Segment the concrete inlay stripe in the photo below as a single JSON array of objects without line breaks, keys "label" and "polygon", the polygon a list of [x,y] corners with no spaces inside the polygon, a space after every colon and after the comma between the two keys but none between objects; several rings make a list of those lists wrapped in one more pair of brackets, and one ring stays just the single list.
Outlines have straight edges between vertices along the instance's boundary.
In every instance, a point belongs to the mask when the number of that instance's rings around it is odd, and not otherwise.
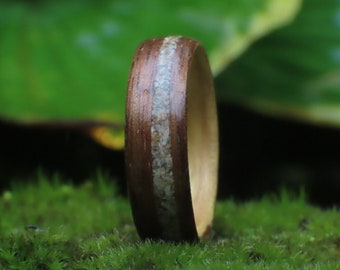
[{"label": "concrete inlay stripe", "polygon": [[176,208],[173,171],[173,162],[171,152],[170,119],[171,108],[170,95],[172,88],[171,76],[173,69],[173,58],[176,52],[177,45],[180,37],[166,37],[161,45],[153,89],[153,97],[151,119],[151,146],[153,177],[153,182],[154,194],[157,198],[159,203],[157,206],[159,221],[163,228],[171,228],[171,231],[165,232],[165,237],[170,237],[174,235],[178,235],[179,227],[176,215]]}]

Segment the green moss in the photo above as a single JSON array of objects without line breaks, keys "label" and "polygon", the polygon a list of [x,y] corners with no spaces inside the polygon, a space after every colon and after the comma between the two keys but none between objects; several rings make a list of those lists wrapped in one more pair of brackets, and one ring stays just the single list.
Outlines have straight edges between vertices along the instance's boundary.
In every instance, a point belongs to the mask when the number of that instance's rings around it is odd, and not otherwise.
[{"label": "green moss", "polygon": [[211,238],[199,244],[175,244],[160,242],[140,241],[134,227],[127,198],[119,196],[112,181],[100,175],[96,180],[89,181],[77,187],[70,184],[61,183],[57,178],[48,180],[40,174],[38,181],[21,184],[13,184],[13,188],[2,193],[0,208],[1,213],[0,226],[0,269],[176,269],[333,269],[340,269],[340,221],[338,209],[322,210],[307,204],[302,194],[299,198],[292,198],[284,191],[279,198],[268,197],[258,201],[251,201],[247,203],[236,203],[230,200],[217,203],[214,230]]}]

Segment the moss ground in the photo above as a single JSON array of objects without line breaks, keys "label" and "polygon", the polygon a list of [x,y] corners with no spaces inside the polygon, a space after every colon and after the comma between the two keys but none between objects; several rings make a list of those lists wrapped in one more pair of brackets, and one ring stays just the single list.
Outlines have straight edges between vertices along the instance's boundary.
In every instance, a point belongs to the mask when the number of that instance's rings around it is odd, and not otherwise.
[{"label": "moss ground", "polygon": [[297,199],[284,192],[279,197],[268,196],[260,200],[238,203],[231,200],[221,201],[217,203],[213,236],[199,244],[177,244],[160,242],[140,241],[136,233],[131,216],[128,200],[118,193],[112,181],[100,175],[92,181],[85,182],[80,186],[62,183],[57,179],[47,179],[41,174],[36,181],[29,181],[24,184],[14,183],[12,188],[2,192],[0,207],[1,214],[0,225],[0,269],[37,269],[41,270],[58,269],[271,269],[340,269],[340,212],[336,208],[325,210],[307,204],[302,193]]}]

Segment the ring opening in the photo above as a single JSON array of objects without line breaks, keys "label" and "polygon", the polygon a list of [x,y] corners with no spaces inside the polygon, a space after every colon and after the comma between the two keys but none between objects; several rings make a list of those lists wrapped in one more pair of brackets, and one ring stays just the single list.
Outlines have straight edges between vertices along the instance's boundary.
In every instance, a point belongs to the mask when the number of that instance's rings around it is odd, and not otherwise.
[{"label": "ring opening", "polygon": [[207,57],[202,47],[198,46],[193,56],[188,76],[187,89],[187,140],[190,183],[192,202],[197,232],[200,239],[209,229],[213,220],[217,186],[218,148],[218,134],[216,104],[212,77]]}]

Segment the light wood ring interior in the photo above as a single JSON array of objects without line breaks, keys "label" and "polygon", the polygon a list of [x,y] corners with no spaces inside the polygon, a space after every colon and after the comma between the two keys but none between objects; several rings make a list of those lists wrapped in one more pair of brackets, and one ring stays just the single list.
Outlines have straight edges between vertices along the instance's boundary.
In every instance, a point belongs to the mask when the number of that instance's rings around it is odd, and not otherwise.
[{"label": "light wood ring interior", "polygon": [[213,83],[210,69],[203,49],[200,45],[195,51],[189,71],[187,85],[187,136],[187,140],[190,183],[191,192],[194,215],[197,232],[200,238],[205,234],[207,229],[211,225],[214,214],[214,207],[216,198],[217,180],[218,154],[218,135],[216,105]]}]

